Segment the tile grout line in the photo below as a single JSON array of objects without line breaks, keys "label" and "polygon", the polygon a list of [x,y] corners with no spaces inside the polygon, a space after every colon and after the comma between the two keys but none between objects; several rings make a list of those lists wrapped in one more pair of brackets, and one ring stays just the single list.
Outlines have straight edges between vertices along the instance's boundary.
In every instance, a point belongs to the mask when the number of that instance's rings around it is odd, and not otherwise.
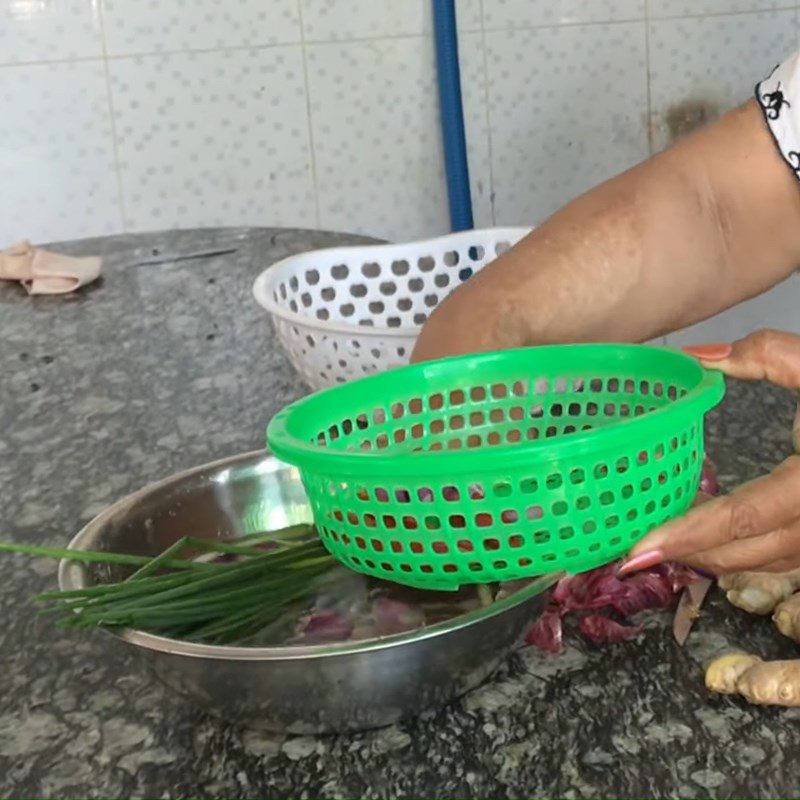
[{"label": "tile grout line", "polygon": [[309,73],[307,59],[307,52],[304,27],[304,20],[302,10],[302,0],[297,0],[298,17],[300,29],[301,45],[301,52],[306,106],[306,110],[310,163],[315,212],[315,221],[318,229],[321,225],[319,190],[314,139],[310,92]]},{"label": "tile grout line", "polygon": [[650,0],[644,0],[645,24],[645,47],[646,63],[645,67],[646,85],[646,131],[648,156],[654,155],[653,126],[653,116],[651,86],[651,65],[650,42]]},{"label": "tile grout line", "polygon": [[106,87],[106,92],[112,141],[112,148],[117,184],[119,211],[121,218],[121,227],[123,232],[127,231],[127,215],[123,187],[115,116],[108,55],[108,48],[106,38],[105,13],[105,0],[98,0],[98,15],[101,37],[102,57]]},{"label": "tile grout line", "polygon": [[492,132],[490,115],[489,90],[488,54],[486,30],[484,23],[484,0],[480,0],[481,35],[483,55],[484,100],[488,156],[489,178],[490,206],[493,226],[497,226],[495,203],[495,185],[493,164]]},{"label": "tile grout line", "polygon": [[[0,62],[0,69],[30,66],[88,62],[103,60],[109,61],[188,54],[203,54],[236,51],[260,50],[283,47],[315,45],[344,45],[352,43],[371,43],[388,40],[418,39],[432,37],[431,31],[411,34],[380,35],[369,37],[352,37],[337,39],[303,39],[295,41],[202,48],[187,48],[172,50],[148,51],[113,54],[105,52],[102,57],[93,56],[53,59]],[[458,32],[462,33],[512,32],[582,27],[587,28],[620,25],[647,21],[644,15],[610,20],[572,22],[474,28],[470,26]],[[685,20],[699,20],[711,18],[767,15],[775,12],[799,10],[800,2],[765,10],[752,10],[736,12],[714,12],[702,14],[680,14],[650,18],[650,22]]]}]

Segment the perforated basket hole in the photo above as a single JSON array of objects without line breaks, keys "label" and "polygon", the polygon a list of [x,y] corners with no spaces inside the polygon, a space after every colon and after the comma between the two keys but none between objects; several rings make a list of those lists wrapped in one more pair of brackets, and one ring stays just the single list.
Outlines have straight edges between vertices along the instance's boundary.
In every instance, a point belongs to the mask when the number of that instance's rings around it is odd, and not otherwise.
[{"label": "perforated basket hole", "polygon": [[444,486],[441,491],[442,498],[446,501],[454,503],[460,501],[461,495],[457,487],[453,486]]},{"label": "perforated basket hole", "polygon": [[510,481],[501,481],[495,483],[492,487],[492,494],[496,497],[504,498],[510,496],[512,492],[512,487]]},{"label": "perforated basket hole", "polygon": [[363,264],[362,263],[361,272],[364,277],[373,279],[379,277],[381,273],[381,266],[376,262],[367,262]]},{"label": "perforated basket hole", "polygon": [[541,519],[544,515],[544,511],[541,505],[531,505],[526,507],[525,511],[525,515],[528,520],[536,520]]},{"label": "perforated basket hole", "polygon": [[558,538],[563,541],[566,541],[571,539],[576,535],[573,527],[569,525],[558,528]]},{"label": "perforated basket hole", "polygon": [[451,250],[444,253],[443,260],[445,265],[449,267],[453,267],[457,265],[460,261],[460,256],[457,250]]},{"label": "perforated basket hole", "polygon": [[469,424],[473,427],[479,427],[484,425],[486,421],[486,416],[484,412],[478,411],[474,411],[469,414]]},{"label": "perforated basket hole", "polygon": [[575,468],[570,471],[569,476],[569,480],[571,484],[575,485],[579,485],[585,482],[586,478],[584,469],[580,468]]},{"label": "perforated basket hole", "polygon": [[551,473],[546,477],[545,484],[548,490],[553,490],[558,489],[563,486],[563,479],[561,473]]},{"label": "perforated basket hole", "polygon": [[410,265],[407,259],[399,259],[393,261],[391,265],[391,271],[395,276],[400,277],[407,275],[410,269]]},{"label": "perforated basket hole", "polygon": [[481,386],[474,386],[469,391],[469,397],[472,402],[481,402],[486,399],[487,395],[485,387]]}]

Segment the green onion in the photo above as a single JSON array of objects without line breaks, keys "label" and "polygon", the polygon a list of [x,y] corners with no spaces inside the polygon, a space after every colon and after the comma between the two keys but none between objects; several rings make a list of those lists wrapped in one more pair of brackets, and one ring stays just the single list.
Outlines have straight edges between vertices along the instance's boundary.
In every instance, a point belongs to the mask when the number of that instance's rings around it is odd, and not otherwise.
[{"label": "green onion", "polygon": [[[67,549],[0,542],[0,552],[17,553],[30,556],[48,557],[57,559],[72,560],[90,563],[108,563],[128,565],[145,565],[152,561],[154,557],[124,554],[109,552]],[[204,569],[208,565],[204,562],[170,559],[161,565],[175,569]]]},{"label": "green onion", "polygon": [[[261,631],[281,617],[289,608],[309,598],[315,591],[318,581],[335,563],[308,525],[302,525],[274,532],[218,542],[184,536],[155,557],[0,543],[0,551],[94,563],[118,564],[139,567],[126,580],[65,591],[51,591],[40,594],[37,599],[47,604],[42,613],[59,615],[58,624],[66,628],[129,627],[171,638],[218,644],[243,644],[255,640]],[[197,552],[237,555],[241,559],[232,563],[197,560]],[[264,550],[256,546],[273,543],[276,549]],[[194,558],[186,558],[186,550],[195,554]]]}]

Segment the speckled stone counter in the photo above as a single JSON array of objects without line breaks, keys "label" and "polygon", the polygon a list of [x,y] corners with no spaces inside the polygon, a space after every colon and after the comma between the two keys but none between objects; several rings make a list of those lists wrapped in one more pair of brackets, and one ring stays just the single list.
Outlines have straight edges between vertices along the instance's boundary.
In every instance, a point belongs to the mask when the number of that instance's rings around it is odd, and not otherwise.
[{"label": "speckled stone counter", "polygon": [[[732,610],[715,594],[685,647],[672,643],[668,614],[651,616],[641,641],[596,650],[575,642],[557,657],[522,650],[487,684],[439,714],[380,731],[347,737],[287,738],[234,729],[203,715],[149,678],[133,653],[101,634],[66,634],[38,615],[31,594],[55,585],[55,563],[0,555],[0,797],[592,797],[615,796],[696,797],[787,797],[800,795],[800,711],[751,708],[735,700],[709,696],[703,688],[702,663],[721,649],[738,645],[770,657],[790,656],[794,648],[775,634],[769,623]],[[133,235],[70,243],[59,250],[104,256],[103,281],[72,297],[30,299],[17,285],[0,285],[0,536],[60,546],[105,505],[148,482],[213,459],[262,446],[265,423],[276,410],[305,391],[274,342],[266,318],[251,298],[251,282],[263,267],[296,251],[364,240],[332,234],[260,229]],[[709,449],[728,487],[767,470],[787,452],[792,408],[788,395],[767,387],[734,384],[709,426]],[[175,254],[209,249],[236,251],[214,257],[143,265]]]}]

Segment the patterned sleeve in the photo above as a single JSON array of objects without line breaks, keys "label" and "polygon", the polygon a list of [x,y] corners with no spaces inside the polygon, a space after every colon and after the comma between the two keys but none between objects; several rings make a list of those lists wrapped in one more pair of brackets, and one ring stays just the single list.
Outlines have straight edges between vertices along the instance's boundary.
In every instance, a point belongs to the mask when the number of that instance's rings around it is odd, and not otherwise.
[{"label": "patterned sleeve", "polygon": [[767,124],[783,157],[800,180],[800,52],[774,69],[768,77],[756,86],[755,95],[760,106]]}]

